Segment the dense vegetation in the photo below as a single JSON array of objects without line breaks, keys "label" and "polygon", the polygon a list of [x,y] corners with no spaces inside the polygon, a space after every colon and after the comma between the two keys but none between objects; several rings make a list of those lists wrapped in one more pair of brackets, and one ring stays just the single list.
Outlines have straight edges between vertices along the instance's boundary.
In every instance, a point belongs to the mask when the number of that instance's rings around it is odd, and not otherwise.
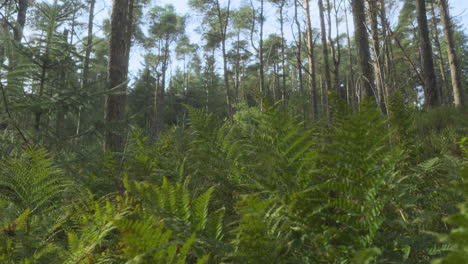
[{"label": "dense vegetation", "polygon": [[[90,0],[35,1],[11,0],[0,4],[0,263],[12,264],[43,263],[180,263],[351,263],[468,263],[468,112],[463,88],[468,86],[468,55],[467,34],[451,16],[447,0],[387,1],[341,0],[257,0],[239,5],[229,0],[191,0],[187,2],[199,20],[179,13],[173,5],[160,6],[144,0],[113,0],[111,18],[95,22],[103,1]],[[262,36],[267,23],[274,23],[279,33]],[[193,43],[193,22],[198,22],[199,43]],[[131,60],[133,55],[145,58],[140,68]],[[311,12],[318,12],[317,29],[312,27]],[[348,11],[355,22],[349,31]],[[272,9],[276,17],[266,18]],[[129,81],[129,70],[136,76]],[[79,16],[88,15],[85,23]]]}]

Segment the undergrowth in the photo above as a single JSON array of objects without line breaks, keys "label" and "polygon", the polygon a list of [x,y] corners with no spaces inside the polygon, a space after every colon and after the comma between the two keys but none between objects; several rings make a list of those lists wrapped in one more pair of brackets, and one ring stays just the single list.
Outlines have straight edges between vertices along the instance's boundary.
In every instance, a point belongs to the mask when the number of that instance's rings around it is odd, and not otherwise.
[{"label": "undergrowth", "polygon": [[7,144],[8,137],[2,137],[2,157],[0,169],[0,263],[360,263],[462,263],[467,258],[466,205],[467,127],[462,109],[442,108],[424,112],[406,107],[400,97],[396,96],[391,99],[389,115],[384,117],[372,103],[363,104],[359,111],[353,112],[345,107],[335,107],[330,123],[303,123],[297,118],[284,113],[279,105],[265,105],[263,110],[245,107],[239,110],[231,121],[223,121],[204,110],[188,108],[189,120],[185,125],[168,130],[154,143],[139,131],[134,130],[123,157],[107,153],[83,165],[72,160],[81,153],[65,156],[60,153],[52,154],[39,147],[17,149]]}]

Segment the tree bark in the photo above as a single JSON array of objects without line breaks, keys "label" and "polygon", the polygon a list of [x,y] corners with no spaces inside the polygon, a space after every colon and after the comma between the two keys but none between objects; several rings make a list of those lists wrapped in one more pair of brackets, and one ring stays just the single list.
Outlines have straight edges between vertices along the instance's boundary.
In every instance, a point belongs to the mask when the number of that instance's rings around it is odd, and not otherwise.
[{"label": "tree bark", "polygon": [[223,70],[224,80],[226,92],[227,116],[231,119],[233,114],[233,110],[232,106],[231,97],[230,85],[228,68],[227,53],[226,47],[227,33],[227,29],[229,21],[230,11],[230,0],[228,0],[226,16],[224,20],[223,17],[219,0],[217,0],[216,3],[217,14],[218,16],[219,32],[221,36],[221,43],[223,59]]},{"label": "tree bark", "polygon": [[328,52],[327,38],[327,34],[325,26],[325,22],[324,13],[325,12],[322,0],[318,0],[319,11],[320,17],[321,37],[322,47],[322,53],[324,66],[325,84],[325,88],[324,92],[322,96],[326,105],[325,106],[326,111],[328,116],[328,91],[331,90],[331,81],[330,70]]},{"label": "tree bark", "polygon": [[432,107],[440,105],[440,98],[437,92],[437,84],[433,60],[432,45],[431,41],[429,37],[429,33],[427,21],[426,8],[426,4],[425,0],[416,0],[416,9],[420,42],[421,56],[423,76],[424,83],[425,103],[427,107]]},{"label": "tree bark", "polygon": [[441,18],[444,31],[445,38],[447,43],[447,51],[450,68],[452,85],[454,100],[454,105],[459,106],[464,105],[464,92],[461,79],[462,77],[460,70],[459,63],[455,46],[455,42],[453,32],[453,24],[449,13],[449,9],[448,5],[447,0],[438,0],[438,4],[440,9]]},{"label": "tree bark", "polygon": [[371,60],[370,56],[368,35],[366,25],[366,21],[365,8],[363,0],[351,0],[355,31],[355,41],[357,46],[358,58],[359,72],[360,94],[359,99],[362,101],[363,98],[370,98],[375,97],[374,92],[374,80],[373,71],[371,65]]},{"label": "tree bark", "polygon": [[312,33],[312,28],[311,24],[310,11],[309,0],[304,0],[305,6],[307,34],[308,58],[308,62],[309,86],[312,108],[312,119],[318,119],[317,91],[316,82],[315,62],[314,57],[314,45]]},{"label": "tree bark", "polygon": [[[90,56],[91,54],[93,43],[93,30],[94,18],[95,0],[91,0],[90,2],[88,22],[88,31],[86,47],[84,60],[83,63],[83,68],[81,84],[81,90],[86,89],[88,85],[89,75]],[[82,109],[80,106],[78,114],[78,120],[76,130],[76,135],[79,135],[81,127],[81,117]]]},{"label": "tree bark", "polygon": [[108,84],[110,94],[106,97],[105,118],[107,125],[105,136],[105,150],[113,152],[123,152],[125,141],[124,135],[125,127],[123,123],[125,118],[125,106],[126,100],[127,78],[129,61],[128,60],[128,48],[130,44],[129,35],[127,30],[121,30],[128,28],[129,23],[133,23],[129,19],[129,5],[131,0],[114,0],[113,4],[110,24],[111,28],[109,44]]},{"label": "tree bark", "polygon": [[380,107],[383,113],[387,113],[386,106],[386,94],[384,78],[384,74],[382,70],[382,65],[380,43],[379,36],[378,23],[377,19],[378,17],[378,13],[377,2],[374,0],[369,0],[369,18],[371,27],[372,43],[374,59],[373,58],[374,76],[376,85],[377,97]]},{"label": "tree bark", "polygon": [[352,108],[355,109],[355,101],[356,89],[354,77],[354,72],[353,51],[351,47],[351,40],[349,30],[348,14],[347,9],[345,3],[345,10],[344,8],[345,16],[346,31],[347,43],[348,54],[349,64],[349,80],[350,78],[348,85],[351,87],[346,90],[348,91],[347,95],[347,99],[348,103],[351,103]]},{"label": "tree bark", "polygon": [[339,11],[339,5],[337,5],[336,0],[333,0],[333,4],[335,19],[335,41],[333,41],[331,34],[331,9],[330,0],[327,0],[329,25],[329,41],[331,49],[331,52],[333,63],[334,84],[338,98],[345,100],[346,98],[345,91],[341,88],[340,77],[340,71],[339,67],[341,62],[341,57],[340,36],[340,32],[339,28],[340,20],[338,15]]},{"label": "tree bark", "polygon": [[23,32],[26,21],[26,16],[27,10],[29,6],[29,0],[19,0],[18,3],[18,10],[17,14],[16,25],[14,29],[14,38],[15,42],[20,43],[23,35]]},{"label": "tree bark", "polygon": [[286,1],[282,0],[281,1],[279,9],[280,16],[281,46],[281,51],[282,55],[281,59],[282,67],[282,81],[281,98],[283,101],[283,105],[287,105],[287,93],[286,88],[287,90],[286,83],[286,62],[285,47],[286,43],[284,35],[284,14],[283,14],[285,2]]},{"label": "tree bark", "polygon": [[436,14],[435,10],[435,6],[434,2],[431,2],[432,23],[433,25],[433,33],[434,43],[438,53],[438,56],[435,58],[438,58],[439,69],[441,76],[441,83],[438,87],[441,100],[441,104],[446,104],[444,103],[448,101],[447,97],[449,96],[447,85],[447,77],[445,72],[444,61],[442,54],[443,54],[439,36],[438,23]]},{"label": "tree bark", "polygon": [[[299,21],[298,12],[298,1],[300,0],[294,0],[294,20],[296,27],[298,37],[296,41],[297,48],[296,55],[296,65],[298,73],[299,89],[299,90],[302,96],[304,93],[303,77],[302,52],[302,33],[301,26]],[[306,113],[306,109],[304,109],[304,114],[303,112],[304,118]]]}]

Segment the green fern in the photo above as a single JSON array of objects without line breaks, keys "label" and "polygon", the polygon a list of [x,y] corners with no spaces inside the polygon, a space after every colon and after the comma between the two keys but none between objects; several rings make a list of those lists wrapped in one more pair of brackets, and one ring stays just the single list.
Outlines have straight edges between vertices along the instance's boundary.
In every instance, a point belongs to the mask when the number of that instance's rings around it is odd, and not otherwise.
[{"label": "green fern", "polygon": [[33,148],[29,148],[20,156],[2,161],[2,168],[0,182],[0,199],[10,202],[16,206],[20,212],[30,208],[32,214],[37,214],[41,211],[51,209],[57,202],[63,192],[70,186],[70,182],[62,177],[63,172],[52,162],[47,151],[43,149]]},{"label": "green fern", "polygon": [[147,213],[154,216],[165,224],[168,229],[173,231],[177,237],[184,240],[189,238],[192,234],[197,234],[194,246],[201,249],[206,248],[217,251],[222,255],[223,248],[224,220],[224,207],[215,211],[210,210],[210,203],[214,189],[213,187],[197,197],[192,197],[187,188],[188,183],[183,185],[179,184],[172,185],[165,177],[160,186],[136,182],[130,183],[126,180],[125,185],[130,195],[138,199],[147,210]]}]

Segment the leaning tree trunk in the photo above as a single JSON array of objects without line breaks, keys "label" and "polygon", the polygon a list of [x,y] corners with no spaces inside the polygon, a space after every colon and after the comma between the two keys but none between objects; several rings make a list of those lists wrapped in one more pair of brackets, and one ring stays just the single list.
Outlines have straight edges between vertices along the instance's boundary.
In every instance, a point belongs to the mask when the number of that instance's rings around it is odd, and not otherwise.
[{"label": "leaning tree trunk", "polygon": [[127,82],[128,66],[128,48],[130,44],[128,31],[123,29],[127,29],[130,22],[128,14],[129,4],[131,0],[114,0],[113,5],[110,24],[111,28],[109,44],[108,84],[110,94],[106,97],[105,118],[107,125],[105,136],[105,150],[113,152],[123,152],[124,148],[124,134],[125,128],[124,124]]},{"label": "leaning tree trunk", "polygon": [[427,107],[432,107],[440,105],[440,97],[437,90],[437,84],[433,60],[432,45],[431,41],[429,37],[429,33],[427,21],[426,8],[426,4],[425,0],[416,0],[416,9],[418,24],[420,42],[421,56],[423,76],[424,83],[425,103]]},{"label": "leaning tree trunk", "polygon": [[453,24],[450,17],[447,0],[438,0],[440,11],[442,23],[447,44],[447,51],[451,74],[454,102],[455,106],[460,106],[464,104],[464,91],[462,85],[462,76],[460,70],[459,63],[455,47],[455,43],[453,33]]},{"label": "leaning tree trunk", "polygon": [[360,98],[361,102],[363,98],[374,98],[374,80],[373,71],[371,65],[371,60],[370,56],[368,35],[366,25],[366,19],[364,1],[362,0],[351,0],[354,21],[355,31],[355,41],[357,46],[359,71],[360,94]]}]

